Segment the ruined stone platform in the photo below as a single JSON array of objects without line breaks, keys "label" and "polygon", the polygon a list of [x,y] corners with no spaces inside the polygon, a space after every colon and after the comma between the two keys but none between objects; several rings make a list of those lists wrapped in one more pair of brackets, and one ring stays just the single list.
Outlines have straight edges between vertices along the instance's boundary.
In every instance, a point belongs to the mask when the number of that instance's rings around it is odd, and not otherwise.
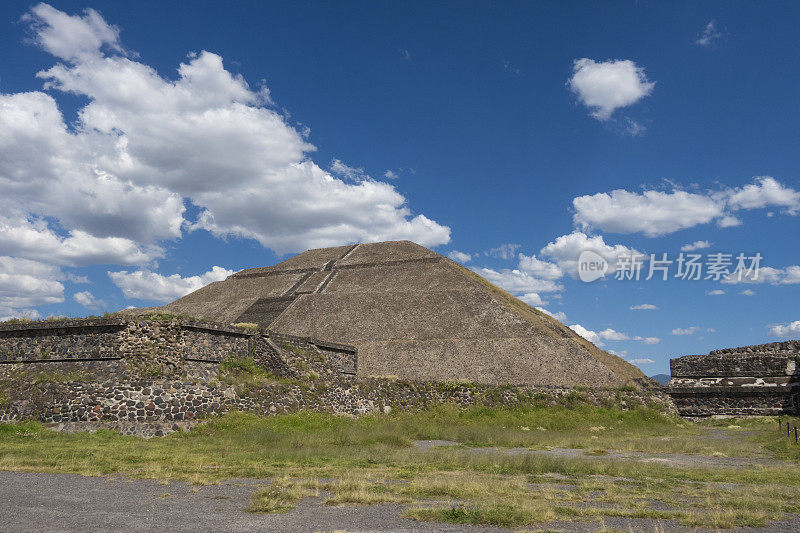
[{"label": "ruined stone platform", "polygon": [[681,416],[697,416],[730,415],[735,416],[793,414],[800,412],[800,375],[797,370],[800,357],[800,341],[789,341],[715,350],[706,355],[690,355],[670,360],[671,377],[669,385],[669,392]]}]

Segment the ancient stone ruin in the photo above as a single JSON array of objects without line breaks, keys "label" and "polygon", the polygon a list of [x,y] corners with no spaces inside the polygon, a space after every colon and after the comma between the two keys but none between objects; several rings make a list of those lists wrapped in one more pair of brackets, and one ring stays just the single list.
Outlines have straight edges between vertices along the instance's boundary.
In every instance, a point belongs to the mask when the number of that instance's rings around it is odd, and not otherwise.
[{"label": "ancient stone ruin", "polygon": [[800,355],[800,341],[789,341],[711,351],[708,355],[691,355],[670,360],[672,379],[669,384],[669,392],[681,416],[735,415],[756,415],[797,414],[800,407],[800,377],[798,369],[798,359]]},{"label": "ancient stone ruin", "polygon": [[358,376],[387,376],[418,380],[465,380],[496,384],[605,387],[631,385],[647,379],[638,368],[598,348],[556,320],[518,300],[466,268],[426,248],[409,241],[395,241],[309,250],[273,266],[243,270],[222,281],[213,283],[157,310],[193,316],[221,323],[250,322],[281,333],[330,339],[357,347],[359,358]]},{"label": "ancient stone ruin", "polygon": [[97,424],[143,435],[142,424],[152,424],[151,434],[159,434],[204,417],[234,409],[267,414],[313,409],[350,414],[385,412],[396,406],[422,406],[444,401],[467,404],[508,404],[542,395],[556,397],[577,392],[593,402],[625,401],[628,406],[652,402],[669,403],[661,393],[641,390],[653,384],[634,366],[595,347],[566,327],[445,257],[406,240],[310,250],[271,267],[247,269],[160,308],[126,310],[107,317],[0,324],[0,422],[32,418],[59,425]]}]

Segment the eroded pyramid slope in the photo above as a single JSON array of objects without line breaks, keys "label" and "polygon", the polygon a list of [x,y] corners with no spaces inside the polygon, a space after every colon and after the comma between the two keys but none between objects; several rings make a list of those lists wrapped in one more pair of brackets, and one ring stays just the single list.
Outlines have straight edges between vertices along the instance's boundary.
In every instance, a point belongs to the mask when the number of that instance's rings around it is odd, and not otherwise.
[{"label": "eroded pyramid slope", "polygon": [[432,251],[406,240],[309,250],[274,266],[244,270],[221,282],[213,283],[164,307],[164,311],[187,314],[225,323],[254,322],[278,332],[322,338],[357,346],[359,358],[359,376],[395,376],[402,379],[465,380],[493,383],[524,383],[537,385],[614,387],[632,383],[645,377],[638,369],[619,358],[601,350],[550,317],[516,299],[469,270]]}]

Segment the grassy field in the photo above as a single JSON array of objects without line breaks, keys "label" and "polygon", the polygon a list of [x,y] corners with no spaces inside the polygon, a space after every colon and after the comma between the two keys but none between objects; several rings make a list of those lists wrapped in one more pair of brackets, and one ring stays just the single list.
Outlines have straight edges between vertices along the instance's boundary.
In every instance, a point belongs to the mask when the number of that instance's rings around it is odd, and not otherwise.
[{"label": "grassy field", "polygon": [[[417,519],[534,529],[540,524],[556,520],[589,521],[609,516],[676,520],[684,525],[723,528],[741,525],[757,526],[800,512],[800,448],[778,432],[775,418],[730,419],[692,422],[645,408],[624,411],[579,405],[547,406],[533,404],[512,409],[476,408],[460,411],[447,404],[416,413],[399,412],[355,419],[308,412],[264,418],[238,412],[214,419],[190,431],[150,440],[121,436],[111,432],[68,434],[53,432],[36,423],[0,424],[0,469],[9,470],[73,473],[95,476],[112,474],[207,484],[230,478],[246,477],[266,480],[264,487],[253,495],[249,512],[286,512],[304,497],[320,496],[324,505],[365,505],[387,502],[408,503],[407,516]],[[687,467],[671,464],[656,454],[676,454],[693,458]],[[423,448],[413,443],[423,440],[446,440],[457,444]],[[723,458],[752,458],[752,464],[725,465]],[[606,457],[613,452],[646,452],[632,457]],[[577,455],[561,456],[555,448],[578,449]]]}]

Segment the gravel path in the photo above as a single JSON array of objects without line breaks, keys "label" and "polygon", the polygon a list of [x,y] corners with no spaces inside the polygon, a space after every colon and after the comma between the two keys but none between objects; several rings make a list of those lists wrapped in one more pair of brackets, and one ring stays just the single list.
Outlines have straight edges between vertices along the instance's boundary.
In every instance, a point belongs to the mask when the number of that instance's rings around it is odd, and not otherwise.
[{"label": "gravel path", "polygon": [[[332,531],[496,532],[505,530],[491,527],[454,525],[413,521],[400,516],[405,506],[393,504],[366,506],[320,506],[320,498],[310,498],[301,502],[294,511],[284,514],[259,515],[243,512],[251,494],[262,483],[256,480],[229,480],[218,485],[195,487],[178,482],[165,485],[153,480],[129,480],[122,478],[85,477],[77,475],[10,472],[0,471],[0,531],[15,532],[70,531],[187,531],[276,531],[287,532]],[[600,522],[554,522],[530,529],[575,532],[597,531],[603,527],[628,531],[666,532],[699,530],[683,527],[674,522],[640,519],[607,518]],[[800,531],[800,518],[756,530],[738,529],[730,531],[756,531],[764,533],[786,533]]]}]

